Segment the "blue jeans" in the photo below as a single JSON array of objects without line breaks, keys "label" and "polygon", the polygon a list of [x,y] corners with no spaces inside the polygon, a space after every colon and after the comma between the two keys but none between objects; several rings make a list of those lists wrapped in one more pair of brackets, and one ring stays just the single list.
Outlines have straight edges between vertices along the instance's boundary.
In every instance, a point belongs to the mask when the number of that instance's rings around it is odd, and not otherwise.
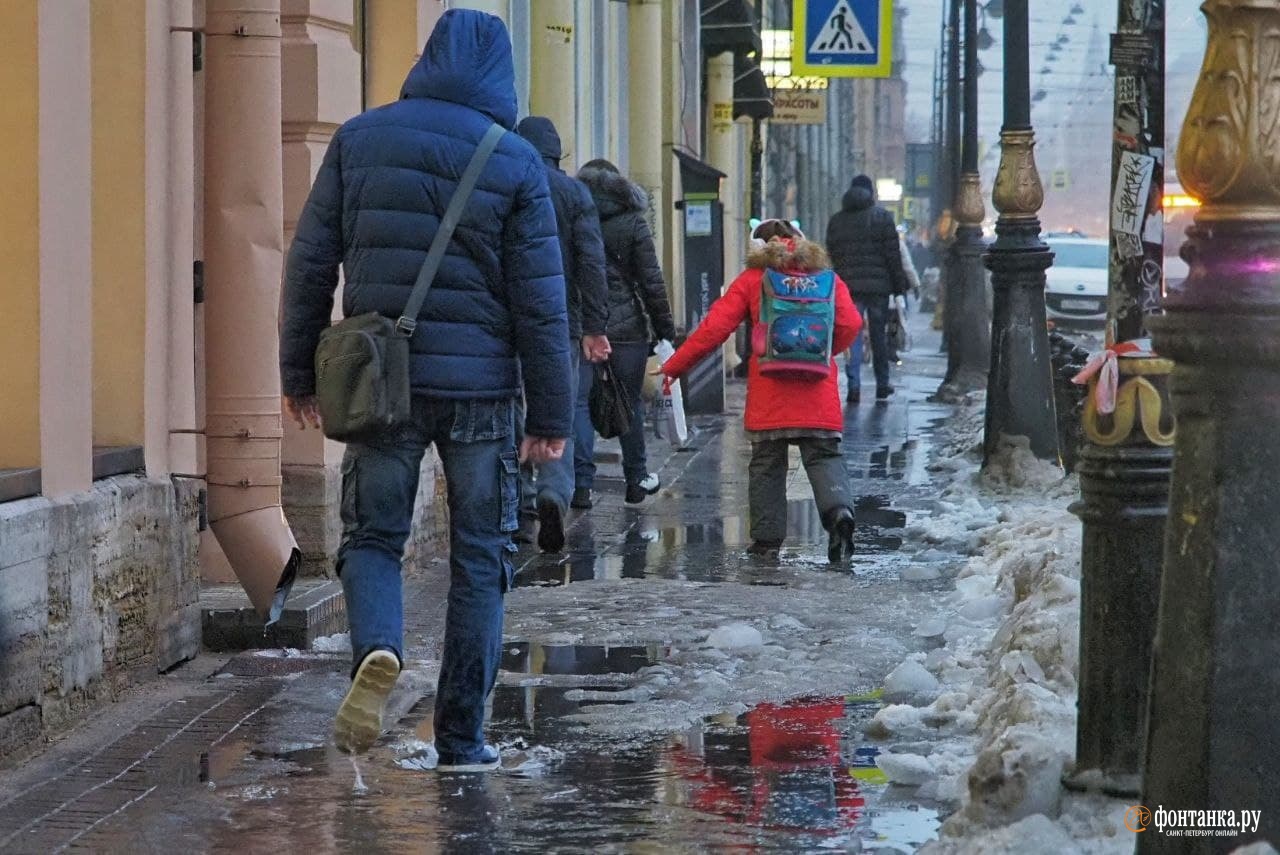
[{"label": "blue jeans", "polygon": [[590,490],[594,484],[595,467],[593,458],[594,450],[595,432],[589,414],[589,398],[594,376],[594,366],[584,360],[580,362],[578,375],[573,426],[574,442],[573,456],[575,483],[576,488]]},{"label": "blue jeans", "polygon": [[[567,510],[575,485],[575,436],[569,436],[566,441],[564,452],[560,459],[541,465],[532,484],[532,501],[546,492],[558,503],[562,511]],[[570,377],[569,384],[571,400],[576,400],[579,383],[581,356],[580,339],[572,339],[570,351]]]},{"label": "blue jeans", "polygon": [[[866,326],[872,352],[872,360],[877,389],[887,388],[890,384],[890,375],[887,330],[889,311],[889,295],[860,295],[855,297],[856,304]],[[851,347],[846,365],[846,373],[851,388],[859,388],[861,384],[861,375],[863,360],[863,339],[861,334]]]},{"label": "blue jeans", "polygon": [[[645,343],[613,343],[610,362],[620,383],[630,399],[633,417],[628,430],[619,437],[622,452],[624,476],[627,484],[637,484],[648,475],[647,456],[645,436],[646,414],[642,394],[650,347]],[[593,373],[590,364],[583,363],[579,384],[574,424],[575,440],[575,453],[574,462],[576,487],[588,489],[593,488],[596,469],[594,458],[595,430],[591,423],[588,403]]]},{"label": "blue jeans", "polygon": [[450,517],[450,583],[444,643],[435,710],[436,745],[439,752],[466,762],[478,757],[483,747],[484,705],[496,679],[501,654],[504,594],[513,578],[511,533],[518,523],[518,464],[513,443],[513,401],[454,401],[414,397],[413,423],[373,443],[348,445],[344,459],[341,510],[343,533],[337,565],[344,589],[355,665],[374,649],[387,649],[403,659],[403,612],[401,562],[412,519],[422,458],[428,445],[435,444],[444,468]]}]

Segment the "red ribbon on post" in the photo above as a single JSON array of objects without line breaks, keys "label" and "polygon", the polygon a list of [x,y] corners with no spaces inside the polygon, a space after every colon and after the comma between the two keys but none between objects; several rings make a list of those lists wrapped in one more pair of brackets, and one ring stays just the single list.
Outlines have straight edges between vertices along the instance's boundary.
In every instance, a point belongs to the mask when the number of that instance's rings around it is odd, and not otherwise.
[{"label": "red ribbon on post", "polygon": [[1098,379],[1094,391],[1094,398],[1097,411],[1102,414],[1112,414],[1115,410],[1119,380],[1118,357],[1125,356],[1155,357],[1148,338],[1139,341],[1123,342],[1108,347],[1103,351],[1092,355],[1084,367],[1071,381],[1078,385],[1084,385],[1096,375]]}]

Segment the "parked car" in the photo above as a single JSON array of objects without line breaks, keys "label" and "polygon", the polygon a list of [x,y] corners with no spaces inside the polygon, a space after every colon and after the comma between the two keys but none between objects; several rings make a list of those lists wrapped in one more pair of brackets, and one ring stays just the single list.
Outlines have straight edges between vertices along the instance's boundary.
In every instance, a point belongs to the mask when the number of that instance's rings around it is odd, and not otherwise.
[{"label": "parked car", "polygon": [[1096,327],[1105,325],[1107,307],[1109,246],[1107,240],[1072,237],[1050,237],[1046,241],[1055,255],[1053,264],[1046,272],[1046,306],[1049,319],[1059,326],[1080,326]]}]

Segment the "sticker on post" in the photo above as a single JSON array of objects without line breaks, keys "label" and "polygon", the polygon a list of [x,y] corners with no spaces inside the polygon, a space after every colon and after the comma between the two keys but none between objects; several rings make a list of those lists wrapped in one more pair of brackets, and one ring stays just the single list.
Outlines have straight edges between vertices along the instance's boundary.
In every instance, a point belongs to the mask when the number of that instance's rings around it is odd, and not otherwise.
[{"label": "sticker on post", "polygon": [[1111,227],[1114,232],[1137,237],[1141,234],[1156,160],[1151,156],[1125,151],[1122,155],[1112,202]]},{"label": "sticker on post", "polygon": [[1144,254],[1142,242],[1138,236],[1122,232],[1112,231],[1113,241],[1117,258],[1124,260],[1140,257]]}]

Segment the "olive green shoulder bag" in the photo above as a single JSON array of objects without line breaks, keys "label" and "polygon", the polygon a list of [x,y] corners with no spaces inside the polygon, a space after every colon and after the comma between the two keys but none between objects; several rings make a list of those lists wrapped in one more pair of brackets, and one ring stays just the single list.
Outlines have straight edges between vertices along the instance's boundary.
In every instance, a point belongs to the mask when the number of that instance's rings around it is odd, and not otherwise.
[{"label": "olive green shoulder bag", "polygon": [[495,123],[485,134],[465,170],[436,233],[401,316],[396,321],[375,311],[344,319],[321,333],[315,356],[317,400],[324,434],[341,442],[367,442],[411,420],[410,345],[420,311],[482,169],[506,131]]}]

